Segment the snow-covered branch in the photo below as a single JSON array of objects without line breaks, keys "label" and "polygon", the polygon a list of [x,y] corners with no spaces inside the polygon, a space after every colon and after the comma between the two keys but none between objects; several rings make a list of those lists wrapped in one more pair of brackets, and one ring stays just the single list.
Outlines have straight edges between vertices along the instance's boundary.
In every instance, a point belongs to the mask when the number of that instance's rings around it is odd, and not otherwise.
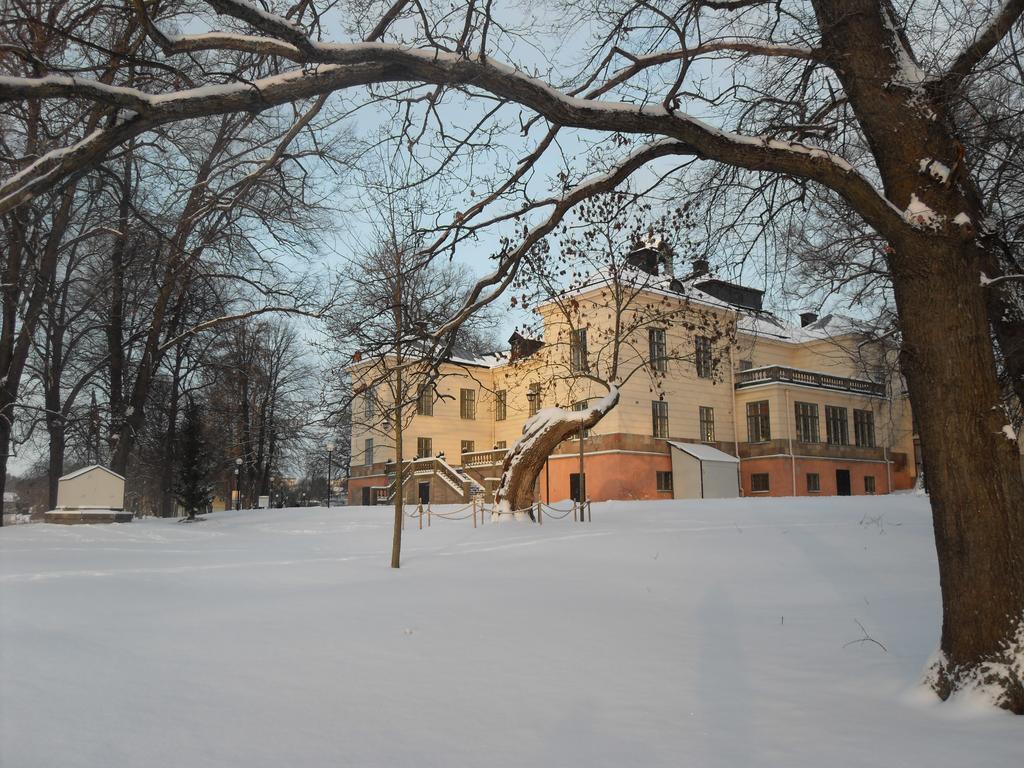
[{"label": "snow-covered branch", "polygon": [[386,43],[316,44],[307,61],[320,64],[244,83],[206,86],[156,95],[129,88],[105,88],[83,85],[80,78],[0,78],[0,101],[25,98],[82,97],[132,110],[136,115],[118,126],[97,132],[91,141],[93,152],[59,150],[43,157],[0,186],[0,214],[62,178],[85,169],[111,147],[155,127],[180,120],[235,111],[255,111],[356,86],[377,83],[408,81],[430,84],[468,86],[534,110],[556,125],[593,130],[669,137],[691,145],[693,154],[752,170],[763,170],[816,180],[845,196],[873,226],[885,229],[898,225],[900,219],[868,180],[843,159],[827,151],[801,143],[726,132],[689,115],[652,105],[640,105],[573,97],[492,58],[417,49]]}]

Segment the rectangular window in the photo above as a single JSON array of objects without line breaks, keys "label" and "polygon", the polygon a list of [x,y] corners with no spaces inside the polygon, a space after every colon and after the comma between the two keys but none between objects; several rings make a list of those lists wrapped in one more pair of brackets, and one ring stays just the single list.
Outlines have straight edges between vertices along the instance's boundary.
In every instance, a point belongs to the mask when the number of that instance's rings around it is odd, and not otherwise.
[{"label": "rectangular window", "polygon": [[668,406],[668,402],[657,400],[652,402],[652,424],[653,436],[656,438],[669,438]]},{"label": "rectangular window", "polygon": [[582,329],[572,330],[570,334],[570,370],[575,373],[588,371],[587,348],[587,329]]},{"label": "rectangular window", "polygon": [[704,337],[695,337],[695,365],[698,378],[712,378],[714,366],[712,344],[711,339]]},{"label": "rectangular window", "polygon": [[813,403],[795,402],[795,412],[797,440],[801,442],[815,443],[819,442],[819,414],[818,405]]},{"label": "rectangular window", "polygon": [[873,419],[873,411],[865,410],[853,409],[855,433],[855,444],[861,447],[874,448],[876,444],[875,441],[875,433]]},{"label": "rectangular window", "polygon": [[739,362],[739,369],[741,372],[753,369],[753,364],[752,360],[748,359],[741,359]]},{"label": "rectangular window", "polygon": [[827,431],[827,442],[832,445],[848,445],[848,425],[847,408],[843,407],[825,405],[825,412]]},{"label": "rectangular window", "polygon": [[771,438],[770,429],[769,400],[748,403],[746,407],[748,436],[748,442],[754,443],[759,442],[768,442]]},{"label": "rectangular window", "polygon": [[531,384],[527,393],[528,405],[528,412],[530,416],[534,416],[540,411],[541,399],[540,384]]},{"label": "rectangular window", "polygon": [[476,419],[476,391],[472,389],[460,389],[460,417],[463,419]]},{"label": "rectangular window", "polygon": [[753,493],[759,493],[768,492],[770,489],[769,473],[756,473],[751,475],[751,489]]},{"label": "rectangular window", "polygon": [[500,441],[496,441],[494,445],[494,449],[497,450],[502,449],[502,450],[507,448],[507,443],[504,439]]},{"label": "rectangular window", "polygon": [[[581,400],[583,401],[578,401],[572,405],[572,410],[578,412],[587,410],[589,406],[588,400]],[[585,429],[583,433],[583,438],[589,438],[590,434],[590,429]],[[579,432],[577,431],[572,435],[570,439],[579,439]]]},{"label": "rectangular window", "polygon": [[368,466],[373,464],[374,454],[374,442],[372,438],[368,438],[364,440],[364,464]]},{"label": "rectangular window", "polygon": [[666,333],[665,329],[659,329],[653,328],[649,330],[649,360],[651,367],[654,371],[663,373],[667,371],[667,346]]},{"label": "rectangular window", "polygon": [[471,453],[475,451],[475,442],[471,440],[461,440],[461,453],[465,454],[467,453]]},{"label": "rectangular window", "polygon": [[434,394],[432,386],[426,385],[419,389],[417,401],[417,415],[426,416],[432,416],[433,412]]},{"label": "rectangular window", "polygon": [[372,388],[367,388],[364,393],[363,398],[363,416],[368,421],[374,419],[375,409],[375,396]]},{"label": "rectangular window", "polygon": [[507,390],[502,389],[495,392],[495,421],[502,421],[506,419],[507,413]]},{"label": "rectangular window", "polygon": [[808,492],[812,493],[816,492],[820,492],[820,477],[819,473],[807,473],[806,478]]},{"label": "rectangular window", "polygon": [[864,485],[865,493],[872,495],[876,493],[876,478],[872,475],[866,475],[864,478]]},{"label": "rectangular window", "polygon": [[428,437],[419,437],[417,440],[417,456],[420,458],[430,458],[433,456],[432,447],[432,439]]},{"label": "rectangular window", "polygon": [[671,492],[673,489],[673,477],[671,471],[656,471],[656,483],[657,491]]},{"label": "rectangular window", "polygon": [[700,440],[704,442],[715,442],[714,412],[713,407],[699,406],[699,418]]}]

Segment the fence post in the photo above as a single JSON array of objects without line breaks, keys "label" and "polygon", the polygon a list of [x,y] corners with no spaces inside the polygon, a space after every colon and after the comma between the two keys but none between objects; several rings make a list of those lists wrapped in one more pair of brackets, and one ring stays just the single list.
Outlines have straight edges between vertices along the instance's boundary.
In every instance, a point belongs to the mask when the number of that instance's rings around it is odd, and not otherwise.
[{"label": "fence post", "polygon": [[588,522],[592,522],[592,510],[591,503],[588,499],[587,504],[587,512]]},{"label": "fence post", "polygon": [[472,501],[473,528],[477,528],[477,509],[476,500],[475,497]]},{"label": "fence post", "polygon": [[418,504],[419,529],[422,530],[423,524],[423,507],[422,502]]},{"label": "fence post", "polygon": [[429,528],[431,524],[432,511],[430,506],[428,502],[427,509],[427,524]]}]

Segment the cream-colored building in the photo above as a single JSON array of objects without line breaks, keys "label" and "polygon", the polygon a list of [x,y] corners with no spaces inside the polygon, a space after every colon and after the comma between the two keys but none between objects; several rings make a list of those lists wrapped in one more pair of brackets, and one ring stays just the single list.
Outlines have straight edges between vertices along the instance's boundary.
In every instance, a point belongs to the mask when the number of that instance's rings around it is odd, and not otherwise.
[{"label": "cream-colored building", "polygon": [[[506,450],[520,437],[524,422],[541,407],[579,407],[606,393],[608,387],[591,377],[621,380],[619,403],[583,438],[584,494],[588,499],[701,497],[702,492],[692,470],[679,474],[687,459],[673,456],[671,442],[702,444],[738,461],[739,491],[746,495],[871,494],[912,487],[917,473],[912,419],[893,351],[845,317],[804,315],[801,327],[789,327],[761,308],[761,291],[711,278],[701,264],[685,279],[660,273],[653,259],[637,259],[636,270],[611,277],[601,273],[585,285],[536,308],[544,330],[537,340],[513,335],[510,352],[486,358],[450,361],[439,367],[433,391],[418,391],[405,399],[410,403],[404,423],[403,455],[413,469],[404,491],[408,500],[457,501],[494,488]],[[349,503],[379,503],[393,497],[393,384],[370,363],[351,367],[355,390]],[[537,484],[540,499],[552,502],[579,495],[580,440],[566,440],[551,457]],[[716,489],[724,488],[722,461],[715,466]]]}]

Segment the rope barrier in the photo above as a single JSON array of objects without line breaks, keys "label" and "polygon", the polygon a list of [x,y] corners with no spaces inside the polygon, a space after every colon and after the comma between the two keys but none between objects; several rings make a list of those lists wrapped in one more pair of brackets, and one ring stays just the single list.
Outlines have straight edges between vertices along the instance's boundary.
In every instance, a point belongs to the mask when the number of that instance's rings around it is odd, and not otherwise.
[{"label": "rope barrier", "polygon": [[452,513],[448,513],[432,512],[432,516],[444,519],[451,520],[463,520],[468,519],[474,515],[472,513],[465,515],[454,517]]},{"label": "rope barrier", "polygon": [[[429,503],[425,505],[421,503],[410,509],[410,505],[403,505],[403,517],[419,520],[419,528],[423,529],[423,520],[426,516],[428,528],[434,516],[445,520],[461,521],[472,518],[476,528],[478,512],[482,525],[485,514],[490,513],[494,518],[509,515],[529,514],[541,525],[545,516],[555,520],[564,520],[572,513],[575,521],[577,511],[581,523],[584,519],[584,514],[589,521],[591,517],[590,502],[586,501],[581,504],[574,502],[570,509],[562,509],[550,504],[539,502],[523,508],[510,510],[501,510],[494,505],[472,502],[443,512],[434,510]],[[465,514],[459,514],[467,510],[472,510]]]},{"label": "rope barrier", "polygon": [[556,507],[543,503],[539,503],[543,514],[543,508],[562,513],[560,515],[549,512],[546,513],[549,518],[558,520],[566,518],[570,514],[574,513],[576,509],[575,505],[567,510],[561,510]]}]

